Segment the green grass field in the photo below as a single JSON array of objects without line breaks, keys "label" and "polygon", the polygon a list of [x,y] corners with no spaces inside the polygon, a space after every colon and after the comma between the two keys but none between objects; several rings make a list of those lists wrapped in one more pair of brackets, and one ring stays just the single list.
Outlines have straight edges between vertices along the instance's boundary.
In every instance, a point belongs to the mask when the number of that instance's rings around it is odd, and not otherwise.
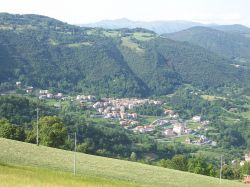
[{"label": "green grass field", "polygon": [[71,174],[66,172],[54,171],[53,170],[37,168],[24,166],[13,166],[0,164],[0,187],[16,187],[23,186],[50,187],[63,187],[61,186],[70,187],[80,187],[84,186],[91,187],[115,187],[119,186],[124,187],[128,186],[132,187],[136,187],[139,185],[134,185],[124,182],[111,180],[88,176],[78,176],[80,175],[75,176]]},{"label": "green grass field", "polygon": [[[9,164],[6,166],[2,164],[0,166],[0,186],[91,186],[149,186],[190,187],[219,187],[219,179],[190,173],[173,170],[132,162],[78,153],[76,154],[77,162],[77,175],[76,177],[72,175],[73,167],[73,152],[36,145],[10,140],[0,138],[0,163]],[[226,187],[236,187],[247,186],[238,182],[223,180],[221,186]]]},{"label": "green grass field", "polygon": [[202,97],[203,99],[208,101],[212,101],[220,99],[224,100],[226,98],[217,96],[207,95],[201,95],[201,99]]},{"label": "green grass field", "polygon": [[134,34],[133,32],[133,37],[138,40],[143,41],[147,41],[155,38],[155,35],[151,33],[145,33],[139,32],[135,32]]},{"label": "green grass field", "polygon": [[144,49],[143,49],[136,43],[132,41],[130,37],[123,37],[122,40],[122,45],[129,48],[133,50],[136,50],[136,52],[141,53],[145,52],[144,51]]}]

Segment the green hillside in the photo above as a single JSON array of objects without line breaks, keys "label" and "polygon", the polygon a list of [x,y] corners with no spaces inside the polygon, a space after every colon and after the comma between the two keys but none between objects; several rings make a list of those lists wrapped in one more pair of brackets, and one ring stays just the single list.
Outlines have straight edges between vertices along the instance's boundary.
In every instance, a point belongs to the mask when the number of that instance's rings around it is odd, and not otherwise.
[{"label": "green hillside", "polygon": [[112,180],[108,180],[103,178],[88,176],[73,176],[72,174],[65,172],[55,171],[47,169],[37,168],[33,167],[17,166],[0,164],[0,187],[12,187],[16,186],[23,187],[29,186],[44,187],[63,187],[61,186],[70,187],[81,187],[85,186],[90,187],[114,187],[121,186],[119,187],[131,186],[129,187],[140,186],[125,182]]},{"label": "green hillside", "polygon": [[213,88],[229,84],[242,85],[249,85],[249,70],[237,68],[231,65],[233,61],[224,58],[200,47],[163,38],[152,32],[144,29],[133,29],[107,30],[95,28],[83,28],[67,24],[47,17],[35,15],[22,15],[0,14],[0,85],[13,84],[17,81],[21,81],[26,85],[34,86],[36,88],[48,89],[65,93],[76,93],[97,94],[101,96],[132,96],[141,97],[153,95],[162,95],[171,93],[182,84],[189,83],[204,88]]},{"label": "green hillside", "polygon": [[[223,29],[223,27],[222,26],[214,29],[203,27],[195,27],[182,31],[171,34],[164,35],[167,37],[174,40],[188,42],[204,48],[217,54],[226,58],[230,59],[235,60],[235,62],[240,64],[243,65],[250,66],[250,39],[244,36],[243,34],[235,32],[226,32],[218,30],[216,29]],[[227,28],[230,29],[230,27]]]},{"label": "green hillside", "polygon": [[[1,150],[0,155],[0,178],[0,186],[12,186],[12,184],[20,184],[20,186],[26,186],[29,184],[36,186],[104,186],[150,186],[193,187],[215,187],[219,186],[219,179],[205,176],[172,170],[159,167],[146,165],[138,163],[114,159],[95,156],[79,153],[76,154],[77,162],[77,177],[73,177],[69,172],[72,172],[73,168],[73,152],[41,146],[10,140],[0,138],[0,145]],[[221,186],[228,187],[247,186],[237,182],[222,180]],[[44,169],[36,169],[32,167],[40,168]]]}]

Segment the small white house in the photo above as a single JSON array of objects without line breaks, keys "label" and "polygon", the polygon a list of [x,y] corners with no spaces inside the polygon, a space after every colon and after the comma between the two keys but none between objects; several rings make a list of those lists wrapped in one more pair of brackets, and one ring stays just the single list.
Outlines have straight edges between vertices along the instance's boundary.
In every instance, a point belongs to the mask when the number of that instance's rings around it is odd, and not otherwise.
[{"label": "small white house", "polygon": [[45,95],[49,93],[49,91],[47,90],[40,90],[39,93],[41,95]]},{"label": "small white house", "polygon": [[246,154],[245,155],[245,160],[246,162],[250,162],[250,153]]},{"label": "small white house", "polygon": [[178,123],[176,124],[174,124],[173,131],[175,133],[178,135],[182,135],[184,132],[184,126],[182,124]]},{"label": "small white house", "polygon": [[64,96],[63,95],[62,93],[57,93],[55,96],[55,98],[60,99]]},{"label": "small white house", "polygon": [[168,128],[170,129],[166,129],[164,132],[164,135],[167,136],[173,136],[174,135],[173,130],[173,128]]},{"label": "small white house", "polygon": [[21,82],[19,80],[17,83],[16,81],[16,86],[19,87],[21,86]]},{"label": "small white house", "polygon": [[46,94],[48,95],[46,95],[48,99],[52,99],[53,98],[53,94],[49,93]]},{"label": "small white house", "polygon": [[191,119],[195,122],[200,122],[201,120],[201,116],[195,116]]},{"label": "small white house", "polygon": [[32,93],[33,92],[33,88],[34,87],[31,86],[27,87],[26,92],[27,93]]}]

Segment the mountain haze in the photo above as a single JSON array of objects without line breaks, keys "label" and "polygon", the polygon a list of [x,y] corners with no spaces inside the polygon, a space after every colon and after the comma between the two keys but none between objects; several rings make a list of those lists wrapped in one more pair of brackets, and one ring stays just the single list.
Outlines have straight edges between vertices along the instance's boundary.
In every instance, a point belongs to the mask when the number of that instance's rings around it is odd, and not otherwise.
[{"label": "mountain haze", "polygon": [[84,24],[80,24],[80,26],[87,27],[95,27],[107,29],[115,29],[128,28],[132,29],[137,28],[142,28],[147,29],[153,31],[158,34],[162,34],[178,32],[184,30],[194,27],[201,26],[216,29],[222,31],[235,33],[248,34],[250,33],[250,28],[247,27],[243,25],[237,24],[230,25],[208,24],[204,24],[196,22],[188,21],[179,21],[181,20],[173,21],[154,21],[148,22],[138,21],[134,21],[124,18],[120,19],[112,20],[105,20],[94,23]]},{"label": "mountain haze", "polygon": [[96,23],[84,24],[83,24],[79,26],[88,27],[96,27],[108,29],[113,29],[128,28],[132,29],[137,28],[142,28],[146,29],[151,30],[159,34],[167,33],[171,33],[179,31],[196,26],[201,26],[202,24],[194,22],[188,21],[154,21],[150,22],[132,21],[131,20],[124,18],[120,19],[114,20],[104,20]]}]

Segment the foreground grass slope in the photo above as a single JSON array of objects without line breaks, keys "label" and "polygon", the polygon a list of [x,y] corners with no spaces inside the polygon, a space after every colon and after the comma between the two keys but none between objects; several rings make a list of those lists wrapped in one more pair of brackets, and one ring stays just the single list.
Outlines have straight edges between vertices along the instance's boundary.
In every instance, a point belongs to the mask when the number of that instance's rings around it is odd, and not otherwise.
[{"label": "foreground grass slope", "polygon": [[[54,186],[69,186],[68,184],[72,183],[73,187],[82,182],[82,186],[103,186],[154,186],[187,187],[215,187],[219,186],[219,179],[173,170],[131,162],[95,156],[79,153],[77,153],[77,172],[78,176],[74,178],[71,173],[60,173],[63,172],[72,172],[73,168],[73,153],[71,152],[42,146],[38,146],[26,143],[10,140],[0,138],[0,162],[13,165],[29,166],[42,168],[44,169],[28,169],[24,167],[25,172],[20,172],[20,168],[3,166],[0,167],[0,184],[3,180],[6,184],[6,179],[11,182],[17,177],[20,177],[20,181],[28,180],[26,186],[30,182],[29,178],[34,179],[34,185],[39,186],[43,180],[55,182]],[[231,181],[223,180],[221,186],[226,187],[235,187],[246,186],[240,183]],[[45,170],[59,170],[60,172],[53,171],[53,172]],[[65,182],[61,181],[60,178],[64,178]],[[94,180],[95,177],[98,180]]]},{"label": "foreground grass slope", "polygon": [[137,187],[140,185],[135,185],[120,181],[117,181],[88,176],[73,176],[72,174],[64,172],[48,170],[48,169],[35,168],[26,166],[12,166],[8,165],[0,164],[0,187],[24,187],[28,186],[45,187],[63,187],[61,186],[70,187],[80,187],[84,186],[91,187],[99,187],[97,186],[106,187],[128,187],[126,186],[133,187]]}]

